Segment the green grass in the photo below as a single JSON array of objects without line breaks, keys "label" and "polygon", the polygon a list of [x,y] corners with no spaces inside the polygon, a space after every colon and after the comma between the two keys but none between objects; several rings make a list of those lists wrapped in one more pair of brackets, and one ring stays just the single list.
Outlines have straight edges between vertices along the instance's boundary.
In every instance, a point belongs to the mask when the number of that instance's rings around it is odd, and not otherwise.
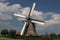
[{"label": "green grass", "polygon": [[[22,37],[19,39],[10,38],[6,37],[0,37],[0,40],[22,40],[26,39],[31,40],[40,40],[40,37]],[[53,40],[60,40],[60,38],[53,38]]]},{"label": "green grass", "polygon": [[24,39],[20,39],[16,38],[18,39],[14,38],[4,37],[0,36],[0,40],[22,40]]},{"label": "green grass", "polygon": [[0,37],[0,40],[16,40],[16,39],[5,37]]}]

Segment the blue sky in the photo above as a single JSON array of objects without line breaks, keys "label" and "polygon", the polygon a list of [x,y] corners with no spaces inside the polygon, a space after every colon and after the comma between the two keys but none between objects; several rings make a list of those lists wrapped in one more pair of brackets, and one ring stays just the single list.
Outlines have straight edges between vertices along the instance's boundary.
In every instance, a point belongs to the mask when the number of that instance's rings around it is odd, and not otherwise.
[{"label": "blue sky", "polygon": [[29,8],[34,1],[36,4],[36,8],[35,9],[39,11],[48,12],[53,12],[60,13],[60,0],[7,0],[11,3],[9,4],[15,4],[13,3],[17,4],[15,3],[20,4],[24,7],[25,7],[29,6]]},{"label": "blue sky", "polygon": [[13,15],[14,13],[21,14],[25,15],[25,17],[27,13],[28,15],[29,11],[30,7],[31,7],[33,2],[37,3],[36,4],[36,6],[33,12],[33,15],[30,17],[33,18],[41,20],[45,20],[46,22],[46,24],[44,25],[40,25],[36,24],[36,29],[38,34],[41,35],[39,34],[52,33],[50,32],[56,33],[60,33],[59,31],[60,29],[60,17],[59,19],[60,15],[60,0],[0,0],[0,27],[1,29],[0,30],[5,29],[10,29],[8,30],[12,29],[16,29],[17,31],[21,31],[22,27],[24,23],[25,22],[22,22],[20,18]]}]

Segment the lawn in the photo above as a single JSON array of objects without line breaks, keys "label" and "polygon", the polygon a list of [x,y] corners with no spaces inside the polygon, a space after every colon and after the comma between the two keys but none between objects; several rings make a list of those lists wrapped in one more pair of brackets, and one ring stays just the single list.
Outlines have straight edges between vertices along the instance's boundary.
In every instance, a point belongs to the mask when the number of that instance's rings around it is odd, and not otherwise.
[{"label": "lawn", "polygon": [[[22,37],[19,39],[10,38],[6,37],[0,37],[0,40],[22,40],[26,39],[31,40],[41,40],[40,37]],[[55,38],[52,40],[60,40],[60,38]],[[43,40],[45,40],[44,38]]]},{"label": "lawn", "polygon": [[18,39],[11,38],[5,37],[0,37],[0,40],[38,40],[38,38],[34,37],[21,37]]},{"label": "lawn", "polygon": [[0,40],[16,40],[16,39],[5,37],[0,37]]}]

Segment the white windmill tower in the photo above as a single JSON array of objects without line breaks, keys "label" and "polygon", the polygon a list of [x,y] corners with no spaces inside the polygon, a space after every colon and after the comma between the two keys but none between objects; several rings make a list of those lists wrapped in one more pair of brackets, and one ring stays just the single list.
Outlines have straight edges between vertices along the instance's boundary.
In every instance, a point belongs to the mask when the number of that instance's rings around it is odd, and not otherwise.
[{"label": "white windmill tower", "polygon": [[36,32],[34,23],[35,24],[36,23],[44,25],[42,24],[45,24],[45,21],[38,20],[30,18],[31,14],[33,11],[35,7],[36,3],[33,3],[33,5],[31,9],[30,10],[28,17],[22,15],[16,14],[13,15],[17,16],[25,19],[27,20],[24,20],[25,23],[21,31],[21,34],[19,35],[33,35],[33,36],[37,35]]}]

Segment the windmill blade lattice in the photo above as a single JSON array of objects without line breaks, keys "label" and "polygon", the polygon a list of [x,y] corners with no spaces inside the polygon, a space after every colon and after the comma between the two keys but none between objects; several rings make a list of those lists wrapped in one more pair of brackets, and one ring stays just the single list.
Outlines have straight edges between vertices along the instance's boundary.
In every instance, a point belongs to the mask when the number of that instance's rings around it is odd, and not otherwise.
[{"label": "windmill blade lattice", "polygon": [[31,22],[36,23],[42,25],[46,24],[43,22],[35,21],[35,20],[31,20]]},{"label": "windmill blade lattice", "polygon": [[13,15],[20,17],[21,18],[25,18],[27,17],[22,15],[16,14]]},{"label": "windmill blade lattice", "polygon": [[19,35],[24,35],[24,34],[26,27],[27,23],[26,21],[21,31],[21,34]]},{"label": "windmill blade lattice", "polygon": [[33,3],[33,5],[30,10],[28,17],[28,19],[31,15],[31,14],[33,11],[35,7],[36,3]]}]

